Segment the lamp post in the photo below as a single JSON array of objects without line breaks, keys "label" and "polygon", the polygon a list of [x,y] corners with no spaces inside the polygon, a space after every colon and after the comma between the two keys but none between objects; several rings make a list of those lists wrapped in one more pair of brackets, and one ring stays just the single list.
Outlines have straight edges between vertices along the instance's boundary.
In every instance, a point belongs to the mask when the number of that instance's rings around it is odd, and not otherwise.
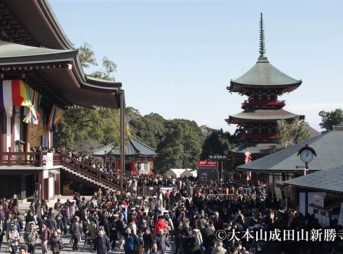
[{"label": "lamp post", "polygon": [[221,181],[223,178],[223,163],[225,158],[226,160],[226,156],[225,155],[215,154],[213,155],[211,155],[210,154],[209,159],[214,160],[218,162],[220,162],[219,171],[219,177]]}]

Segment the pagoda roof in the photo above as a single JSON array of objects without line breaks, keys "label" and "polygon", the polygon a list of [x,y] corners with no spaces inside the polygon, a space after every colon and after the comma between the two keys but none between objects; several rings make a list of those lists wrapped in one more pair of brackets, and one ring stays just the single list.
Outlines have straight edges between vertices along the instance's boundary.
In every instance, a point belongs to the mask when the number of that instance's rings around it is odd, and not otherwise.
[{"label": "pagoda roof", "polygon": [[[121,83],[96,79],[85,75],[81,66],[79,57],[78,50],[68,49],[54,49],[39,47],[35,47],[8,42],[0,41],[0,70],[5,74],[12,72],[25,72],[25,79],[29,85],[33,87],[37,92],[44,93],[50,93],[49,97],[53,98],[56,105],[63,107],[74,106],[76,105],[91,108],[98,106],[104,107],[115,108],[119,108],[119,99],[118,94],[121,89]],[[37,79],[44,81],[39,83]]]},{"label": "pagoda roof", "polygon": [[[125,155],[128,156],[149,156],[154,157],[158,154],[156,154],[156,150],[143,143],[143,142],[139,140],[135,137],[131,137],[127,143],[125,145]],[[114,142],[95,150],[92,154],[96,156],[100,156],[111,155],[120,156],[120,147]]]},{"label": "pagoda roof", "polygon": [[309,165],[309,170],[319,170],[333,168],[342,165],[343,149],[343,129],[342,127],[336,128],[332,131],[324,133],[305,142],[297,144],[253,161],[250,163],[238,166],[237,169],[242,170],[270,173],[295,172],[304,172],[304,164],[297,155],[299,150],[307,144],[315,150],[317,155]]},{"label": "pagoda roof", "polygon": [[7,29],[3,30],[3,34],[0,35],[0,39],[13,42],[35,46],[42,46],[57,49],[72,49],[72,44],[65,34],[47,0],[4,0],[0,2],[1,20],[7,24]]},{"label": "pagoda roof", "polygon": [[227,118],[227,122],[230,123],[243,120],[244,121],[269,121],[282,120],[293,119],[297,117],[299,117],[299,115],[291,113],[285,110],[281,109],[258,109],[256,110],[247,110],[231,116],[230,115],[228,120]]},{"label": "pagoda roof", "polygon": [[244,143],[240,144],[233,149],[232,148],[231,152],[236,153],[240,153],[244,154],[245,152],[249,152],[253,154],[269,154],[273,152],[275,152],[281,149],[282,148],[280,144],[276,143],[264,143],[251,142],[247,143]]},{"label": "pagoda roof", "polygon": [[279,70],[270,63],[266,57],[259,57],[257,63],[247,72],[240,77],[236,79],[231,81],[230,87],[228,88],[231,92],[235,92],[240,91],[240,89],[244,87],[257,88],[288,88],[288,92],[290,87],[294,87],[290,89],[292,90],[296,89],[302,82],[301,80],[297,80],[287,75]]}]

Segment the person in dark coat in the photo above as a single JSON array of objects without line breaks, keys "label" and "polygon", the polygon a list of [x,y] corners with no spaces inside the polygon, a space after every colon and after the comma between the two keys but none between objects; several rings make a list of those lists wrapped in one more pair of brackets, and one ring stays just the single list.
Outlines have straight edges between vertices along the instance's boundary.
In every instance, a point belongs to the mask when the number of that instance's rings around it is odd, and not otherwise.
[{"label": "person in dark coat", "polygon": [[170,245],[167,240],[167,238],[165,234],[163,229],[159,229],[157,236],[156,235],[155,240],[157,247],[157,249],[158,253],[163,254],[166,252],[166,248],[167,246],[170,247]]},{"label": "person in dark coat", "polygon": [[205,253],[211,253],[212,249],[214,245],[215,235],[215,230],[211,227],[209,223],[211,223],[212,226],[214,224],[211,222],[207,222],[204,229],[202,231],[202,236],[204,243],[203,241],[203,246],[205,249]]},{"label": "person in dark coat", "polygon": [[127,228],[126,231],[125,243],[124,247],[125,251],[125,254],[136,254],[138,245],[135,236],[131,233],[131,229],[129,228]]},{"label": "person in dark coat", "polygon": [[94,249],[97,253],[98,254],[108,254],[108,253],[110,250],[110,241],[108,237],[106,235],[104,231],[105,230],[100,230],[96,239],[95,240],[94,245]]},{"label": "person in dark coat", "polygon": [[71,226],[71,232],[73,243],[73,250],[78,250],[78,244],[80,240],[82,231],[82,227],[80,223],[79,224],[80,218],[76,216],[75,215],[75,220]]},{"label": "person in dark coat", "polygon": [[53,254],[59,254],[62,247],[62,241],[59,235],[57,230],[54,230],[52,235],[50,239],[49,240],[48,245],[49,245],[51,250]]},{"label": "person in dark coat", "polygon": [[154,238],[153,235],[148,227],[147,227],[144,232],[143,237],[143,244],[145,253],[150,253],[152,247],[154,242]]},{"label": "person in dark coat", "polygon": [[48,228],[52,231],[53,231],[57,229],[57,224],[56,220],[53,215],[52,212],[50,212],[47,219],[45,223]]}]

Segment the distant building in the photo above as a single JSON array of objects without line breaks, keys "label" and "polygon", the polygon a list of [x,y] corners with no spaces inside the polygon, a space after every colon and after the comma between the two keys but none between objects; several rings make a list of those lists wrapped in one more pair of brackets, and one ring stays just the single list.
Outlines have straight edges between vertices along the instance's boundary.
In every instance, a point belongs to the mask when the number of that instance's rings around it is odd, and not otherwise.
[{"label": "distant building", "polygon": [[343,165],[332,168],[318,171],[307,175],[295,178],[282,182],[283,186],[290,186],[296,191],[298,200],[297,204],[301,213],[306,214],[314,215],[322,226],[328,227],[335,219],[339,225],[343,226]]},{"label": "distant building", "polygon": [[[145,144],[136,137],[131,137],[128,141],[125,146],[125,169],[126,173],[131,175],[146,174],[153,174],[153,170],[154,168],[153,163],[153,159],[157,156],[156,149],[152,148]],[[120,171],[120,147],[116,143],[112,143],[108,145],[93,151],[93,156],[103,157],[105,164],[109,164],[118,171]]]},{"label": "distant building", "polygon": [[[341,170],[343,163],[343,127],[334,127],[332,131],[326,132],[307,141],[284,149],[258,159],[249,163],[238,166],[236,170],[255,173],[258,179],[269,183],[269,190],[275,198],[283,201],[291,206],[296,207],[301,204],[300,209],[303,213],[306,207],[312,202],[314,198],[312,194],[308,196],[308,202],[304,202],[306,193],[320,192],[320,196],[328,196],[322,192],[335,192],[339,196],[329,194],[330,198],[326,200],[325,207],[329,204],[332,205],[340,199],[343,200],[343,190],[340,180],[342,176],[338,171]],[[308,175],[304,176],[305,165],[298,156],[298,151],[307,144],[315,150],[317,155],[309,164]],[[293,187],[292,191],[281,190],[283,181],[288,185],[296,187],[297,191]],[[334,169],[329,171],[328,169]],[[310,208],[308,211],[312,211]]]}]

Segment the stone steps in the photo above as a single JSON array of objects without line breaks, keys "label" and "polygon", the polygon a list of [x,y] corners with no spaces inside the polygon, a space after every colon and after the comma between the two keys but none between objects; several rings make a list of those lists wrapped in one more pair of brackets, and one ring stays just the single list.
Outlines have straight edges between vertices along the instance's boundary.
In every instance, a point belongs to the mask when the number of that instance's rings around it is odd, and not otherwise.
[{"label": "stone steps", "polygon": [[69,168],[64,166],[63,168],[62,166],[62,169],[72,174],[81,178],[98,186],[105,189],[110,189],[108,190],[114,191],[114,189],[102,183],[88,177],[82,174],[83,173],[76,172],[73,170]]}]

